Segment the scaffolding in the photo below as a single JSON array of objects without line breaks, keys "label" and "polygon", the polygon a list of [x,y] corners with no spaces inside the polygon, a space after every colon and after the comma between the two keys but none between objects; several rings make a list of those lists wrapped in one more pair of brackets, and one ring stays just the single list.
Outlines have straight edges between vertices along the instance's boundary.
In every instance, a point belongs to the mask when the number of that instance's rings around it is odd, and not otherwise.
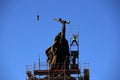
[{"label": "scaffolding", "polygon": [[[72,66],[69,70],[65,70],[65,68],[60,70],[52,70],[50,71],[47,63],[41,62],[40,61],[41,64],[28,65],[26,66],[27,68],[26,67],[27,80],[90,80],[89,78],[90,76],[89,69],[90,71],[90,64],[89,63],[85,63],[76,67],[77,66]],[[59,76],[59,75],[57,77],[55,76],[49,76],[52,74],[59,74],[63,74],[63,76]],[[64,74],[68,74],[71,75],[72,78],[75,78],[73,79],[68,79],[66,75]],[[57,78],[59,77],[59,79]]]},{"label": "scaffolding", "polygon": [[[50,70],[49,68],[49,64],[48,66],[47,62],[40,62],[40,56],[39,59],[38,64],[33,63],[35,64],[33,65],[27,65],[26,68],[27,80],[90,80],[90,65],[89,63],[85,63],[81,64],[79,60],[79,54],[80,56],[79,49],[79,30],[77,36],[76,34],[76,39],[75,39],[76,41],[74,41],[74,38],[73,40],[74,36],[73,38],[70,38],[70,61],[69,70],[65,69],[65,65],[64,63],[64,68],[62,69]],[[51,75],[54,74],[54,76]],[[74,44],[73,41],[75,42]],[[55,75],[56,73],[56,77]],[[68,75],[70,76],[67,76]],[[73,78],[70,78],[71,77]]]}]

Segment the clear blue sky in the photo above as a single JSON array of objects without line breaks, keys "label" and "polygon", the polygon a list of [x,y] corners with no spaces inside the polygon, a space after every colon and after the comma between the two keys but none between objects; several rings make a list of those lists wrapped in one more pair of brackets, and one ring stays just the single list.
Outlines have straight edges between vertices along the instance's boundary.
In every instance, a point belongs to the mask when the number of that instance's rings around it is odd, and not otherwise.
[{"label": "clear blue sky", "polygon": [[[53,18],[58,18],[60,17],[64,19],[68,19],[71,21],[71,25],[73,32],[79,31],[77,29],[77,25],[80,25],[80,61],[83,63],[88,61],[91,65],[90,76],[91,80],[120,80],[120,48],[120,1],[118,0],[0,0],[0,76],[1,80],[25,80],[26,76],[26,64],[33,64],[35,60],[37,62],[39,54],[41,58],[41,61],[46,61],[46,58],[45,51],[53,42],[54,38],[57,33],[61,31],[61,24],[58,23],[53,20]],[[69,41],[70,35],[70,25],[67,25],[67,32],[66,36]],[[36,15],[38,14],[40,15],[40,19],[38,22],[36,19]]]}]

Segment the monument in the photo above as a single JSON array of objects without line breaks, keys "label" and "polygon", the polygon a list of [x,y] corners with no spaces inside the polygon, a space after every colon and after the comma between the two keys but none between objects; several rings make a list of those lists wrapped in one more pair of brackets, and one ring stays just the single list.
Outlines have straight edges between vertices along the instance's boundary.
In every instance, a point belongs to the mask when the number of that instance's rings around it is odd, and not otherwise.
[{"label": "monument", "polygon": [[[55,18],[56,21],[61,23],[62,25],[62,31],[57,34],[54,40],[53,46],[52,44],[46,51],[47,59],[47,61],[49,65],[49,69],[50,71],[55,70],[60,70],[64,69],[69,70],[69,62],[70,62],[69,58],[70,54],[69,51],[69,47],[68,42],[65,36],[66,30],[66,24],[70,24],[70,21],[66,21],[61,19],[62,18],[56,19]],[[57,75],[63,76],[63,74],[55,74],[53,73],[49,76],[59,76]],[[65,74],[66,76],[70,78],[69,74]]]},{"label": "monument", "polygon": [[[47,57],[47,63],[49,64],[49,68],[48,65],[40,62],[40,58],[39,56],[39,61],[36,67],[36,64],[34,64],[33,69],[34,69],[33,71],[29,70],[30,65],[27,65],[26,68],[27,69],[26,73],[28,77],[28,78],[25,79],[30,80],[88,80],[90,79],[89,70],[89,65],[88,63],[88,68],[84,67],[81,73],[80,69],[81,70],[79,66],[80,66],[79,61],[79,35],[73,35],[72,39],[71,37],[70,40],[70,45],[69,47],[68,42],[65,36],[66,32],[66,24],[70,24],[70,21],[63,20],[61,18],[57,19],[54,20],[62,24],[62,30],[59,32],[58,33],[55,37],[54,41],[52,45],[46,49],[45,53]],[[76,43],[74,46],[74,42]],[[75,47],[77,49],[74,49]],[[74,48],[72,48],[73,46]],[[43,70],[42,68],[43,66]],[[46,66],[46,70],[45,68]],[[86,64],[85,65],[86,67]]]},{"label": "monument", "polygon": [[69,69],[69,54],[70,56],[69,51],[69,47],[68,42],[65,37],[66,27],[65,25],[70,23],[70,21],[66,21],[61,19],[62,18],[56,19],[55,20],[61,23],[62,25],[62,32],[59,32],[56,36],[54,40],[53,46],[52,44],[46,51],[46,54],[48,58],[47,60],[49,64],[50,68],[50,70],[61,69],[66,68],[64,69]]}]

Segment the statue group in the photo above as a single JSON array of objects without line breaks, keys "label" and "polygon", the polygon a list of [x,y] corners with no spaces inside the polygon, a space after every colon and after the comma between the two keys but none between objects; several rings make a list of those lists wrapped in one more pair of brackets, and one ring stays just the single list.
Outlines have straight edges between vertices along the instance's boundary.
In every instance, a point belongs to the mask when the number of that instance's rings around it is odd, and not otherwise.
[{"label": "statue group", "polygon": [[67,39],[65,37],[66,28],[66,24],[69,24],[70,22],[71,21],[66,21],[61,19],[60,17],[59,19],[55,19],[56,21],[61,23],[62,25],[62,31],[57,34],[54,40],[54,43],[46,50],[47,60],[48,64],[49,62],[49,68],[50,70],[65,69],[69,69],[69,60],[70,62],[69,58],[70,54],[69,53],[69,47]]}]

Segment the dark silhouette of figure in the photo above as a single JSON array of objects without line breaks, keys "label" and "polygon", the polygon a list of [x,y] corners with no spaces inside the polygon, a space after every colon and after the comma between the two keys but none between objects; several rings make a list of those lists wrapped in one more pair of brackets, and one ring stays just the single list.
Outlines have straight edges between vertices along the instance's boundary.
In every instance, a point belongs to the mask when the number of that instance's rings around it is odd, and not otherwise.
[{"label": "dark silhouette of figure", "polygon": [[78,36],[79,35],[74,35],[76,34],[72,35],[72,41],[71,46],[72,46],[74,42],[75,42],[78,47],[78,45],[77,40],[76,40]]},{"label": "dark silhouette of figure", "polygon": [[60,41],[60,55],[59,53],[60,57],[60,67],[61,65],[63,69],[65,66],[65,69],[69,69],[69,47],[68,42],[65,37],[66,28],[65,24],[69,24],[71,22],[69,21],[65,21],[60,18],[58,20],[56,19],[58,22],[62,23],[62,29]]},{"label": "dark silhouette of figure", "polygon": [[66,68],[64,69],[69,69],[69,47],[68,42],[65,37],[65,33],[66,29],[65,24],[69,24],[71,22],[69,21],[65,21],[60,18],[58,19],[54,19],[57,21],[61,23],[62,25],[62,32],[59,33],[55,38],[53,45],[49,47],[46,51],[46,54],[48,58],[47,60],[49,64],[50,68],[50,70],[61,69]]},{"label": "dark silhouette of figure", "polygon": [[[63,71],[62,73],[54,73],[53,69],[54,70],[58,70],[57,69],[61,70],[65,69],[69,70],[69,60],[70,62],[69,58],[70,54],[69,51],[69,47],[67,39],[65,37],[66,27],[65,25],[70,23],[70,21],[65,21],[60,18],[58,19],[54,19],[57,21],[61,23],[62,25],[62,31],[57,34],[54,40],[53,46],[52,44],[46,51],[46,54],[48,58],[47,61],[49,63],[50,71],[49,69],[50,75],[48,76],[52,77],[55,77],[52,79],[57,80],[62,80],[61,78],[65,79],[63,77],[65,76],[66,78],[66,80],[77,80],[71,76],[70,75],[69,73],[65,73],[64,75]],[[45,80],[49,79],[47,78],[49,77],[47,76],[43,79]]]}]

